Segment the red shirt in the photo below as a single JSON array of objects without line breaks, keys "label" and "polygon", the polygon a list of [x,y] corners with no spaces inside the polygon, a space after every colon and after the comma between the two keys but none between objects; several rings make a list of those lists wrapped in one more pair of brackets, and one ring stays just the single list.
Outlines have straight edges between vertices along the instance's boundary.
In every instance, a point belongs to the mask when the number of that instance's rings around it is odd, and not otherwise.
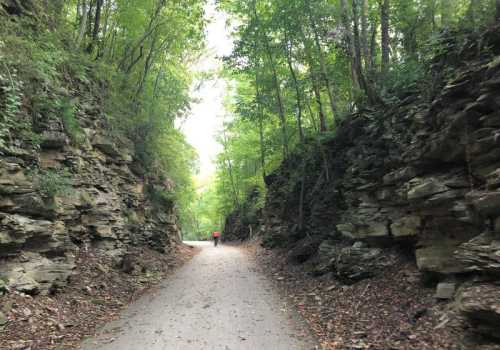
[{"label": "red shirt", "polygon": [[220,237],[220,232],[216,231],[214,232],[213,233],[213,237]]}]

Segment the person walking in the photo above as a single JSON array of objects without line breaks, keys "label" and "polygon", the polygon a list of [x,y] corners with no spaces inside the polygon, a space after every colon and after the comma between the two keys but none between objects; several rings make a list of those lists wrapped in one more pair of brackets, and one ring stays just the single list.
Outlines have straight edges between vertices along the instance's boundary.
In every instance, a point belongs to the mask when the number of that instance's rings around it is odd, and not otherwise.
[{"label": "person walking", "polygon": [[214,242],[214,246],[217,247],[220,236],[220,232],[218,231],[214,231],[212,235]]}]

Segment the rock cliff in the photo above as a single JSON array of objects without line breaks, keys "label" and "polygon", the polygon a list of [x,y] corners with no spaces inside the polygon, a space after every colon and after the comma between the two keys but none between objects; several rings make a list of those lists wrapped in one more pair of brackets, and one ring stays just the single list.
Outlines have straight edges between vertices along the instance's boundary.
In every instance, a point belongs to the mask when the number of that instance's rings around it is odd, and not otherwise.
[{"label": "rock cliff", "polygon": [[229,241],[238,241],[250,239],[257,233],[259,224],[258,218],[263,214],[259,208],[258,210],[261,192],[258,188],[254,188],[248,193],[245,201],[240,208],[235,210],[227,216],[224,225],[224,240]]},{"label": "rock cliff", "polygon": [[126,142],[117,143],[108,135],[109,127],[97,101],[85,107],[82,103],[76,120],[82,133],[78,147],[72,141],[64,124],[53,119],[37,125],[40,142],[35,145],[14,131],[10,140],[1,150],[0,161],[0,281],[10,289],[32,294],[49,292],[64,285],[73,274],[75,254],[83,249],[98,249],[112,257],[120,265],[130,246],[147,246],[164,253],[180,238],[173,204],[150,199],[155,191],[170,191],[169,181],[146,176]]},{"label": "rock cliff", "polygon": [[499,28],[494,28],[483,35],[481,40],[469,41],[463,47],[452,49],[435,59],[436,71],[447,69],[453,71],[452,80],[439,82],[437,92],[431,99],[423,92],[410,95],[391,107],[361,111],[345,119],[339,126],[334,137],[320,144],[310,143],[306,150],[287,159],[278,170],[266,178],[267,198],[261,229],[265,245],[288,247],[290,259],[297,262],[315,261],[315,273],[322,274],[328,272],[349,283],[373,276],[393,262],[394,247],[399,247],[401,254],[411,255],[423,276],[437,285],[437,298],[456,300],[455,307],[467,328],[485,336],[499,340],[498,328],[500,324],[500,112],[500,55]]}]

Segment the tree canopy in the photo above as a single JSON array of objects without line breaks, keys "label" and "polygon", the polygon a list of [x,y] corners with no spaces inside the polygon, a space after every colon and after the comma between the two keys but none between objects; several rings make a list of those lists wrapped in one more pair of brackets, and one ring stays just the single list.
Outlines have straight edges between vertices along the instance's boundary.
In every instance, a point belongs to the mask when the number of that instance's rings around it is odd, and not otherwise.
[{"label": "tree canopy", "polygon": [[[452,41],[459,41],[461,36],[474,34],[495,21],[498,16],[499,2],[493,0],[331,0],[218,0],[219,8],[228,13],[235,27],[233,34],[235,46],[232,54],[224,59],[224,76],[233,83],[234,88],[228,92],[228,116],[219,142],[224,148],[217,160],[217,175],[213,185],[217,192],[218,217],[224,217],[235,210],[239,210],[249,194],[259,188],[261,198],[255,205],[262,206],[265,194],[264,178],[295,150],[306,144],[321,146],[321,139],[334,137],[336,125],[351,113],[377,106],[388,106],[402,100],[410,94],[425,91],[430,99],[438,87],[433,85],[438,81],[431,70],[434,58]],[[444,75],[453,72],[440,72]]]},{"label": "tree canopy", "polygon": [[[188,209],[195,195],[191,174],[197,170],[196,152],[186,141],[184,136],[176,127],[175,121],[188,115],[191,102],[190,89],[195,77],[191,67],[204,48],[205,0],[114,0],[24,1],[0,0],[0,10],[9,20],[2,24],[0,44],[1,55],[0,74],[0,88],[9,95],[4,99],[8,113],[1,116],[2,128],[0,138],[5,137],[4,130],[17,125],[21,114],[27,108],[42,121],[62,117],[66,130],[74,135],[74,142],[82,142],[82,132],[75,118],[89,113],[93,108],[99,109],[109,124],[110,134],[118,143],[131,141],[136,156],[150,177],[169,180],[173,183],[172,192],[161,195],[175,199],[182,222],[188,218]],[[28,138],[37,140],[36,122],[23,126],[29,133]],[[70,90],[79,85],[78,91]]]},{"label": "tree canopy", "polygon": [[[226,12],[233,26],[234,51],[224,59],[222,77],[230,82],[226,102],[227,116],[218,140],[223,149],[217,158],[217,171],[210,188],[197,192],[191,176],[197,171],[196,153],[176,127],[175,121],[188,115],[192,99],[189,92],[195,78],[190,68],[198,59],[204,48],[206,0],[114,0],[26,1],[0,0],[0,11],[16,15],[2,27],[0,81],[3,93],[0,138],[0,147],[8,136],[8,128],[21,127],[36,144],[36,129],[19,122],[19,114],[26,108],[42,118],[60,117],[76,143],[81,141],[82,132],[73,119],[94,104],[76,91],[65,91],[68,77],[75,77],[84,89],[94,91],[116,139],[130,139],[137,156],[150,176],[173,181],[172,193],[161,194],[176,201],[185,232],[194,235],[220,227],[228,214],[245,207],[244,203],[249,194],[259,193],[255,211],[263,205],[265,194],[264,180],[280,163],[305,145],[321,146],[321,140],[335,136],[335,127],[351,113],[380,106],[389,106],[414,93],[425,93],[430,100],[440,80],[430,68],[451,41],[460,41],[462,36],[476,33],[500,18],[500,0],[216,0],[219,10]],[[21,28],[30,35],[19,35]],[[440,75],[454,74],[443,70]]]}]

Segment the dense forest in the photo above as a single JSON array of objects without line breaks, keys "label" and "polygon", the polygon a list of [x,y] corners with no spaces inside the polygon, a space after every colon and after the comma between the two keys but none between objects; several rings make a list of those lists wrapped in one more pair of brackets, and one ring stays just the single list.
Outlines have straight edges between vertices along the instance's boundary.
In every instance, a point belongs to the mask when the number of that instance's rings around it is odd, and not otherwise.
[{"label": "dense forest", "polygon": [[[86,337],[92,342],[85,349],[231,348],[344,349],[499,349],[500,298],[500,0],[0,0],[0,349],[78,349]],[[211,174],[200,168],[206,157],[184,126],[195,117],[204,89],[224,81],[224,116],[207,109],[202,111],[206,119],[222,121],[215,135],[201,133],[220,147]],[[231,35],[232,51],[213,58],[211,23],[228,21],[215,35]],[[139,307],[122,317],[123,327],[101,328],[137,299]],[[213,231],[221,231],[223,241],[242,241],[246,244],[213,244],[185,240],[207,240]],[[205,69],[204,61],[217,61],[216,68]],[[151,287],[159,286],[145,298],[140,298]],[[199,120],[201,130],[210,124]]]},{"label": "dense forest", "polygon": [[[159,1],[153,0],[127,1],[101,0],[63,1],[4,1],[0,9],[3,16],[10,15],[9,20],[2,21],[0,48],[0,85],[2,90],[1,109],[0,147],[7,147],[16,135],[36,148],[43,142],[41,130],[45,124],[62,122],[74,145],[83,145],[87,141],[83,129],[76,120],[88,112],[105,117],[107,124],[107,134],[118,144],[134,148],[134,156],[149,174],[171,184],[166,189],[151,189],[151,195],[161,201],[175,201],[180,218],[188,217],[188,209],[195,195],[191,174],[196,170],[196,153],[175,125],[177,119],[186,117],[191,102],[190,91],[194,78],[190,68],[197,59],[204,46],[204,1]],[[43,182],[48,183],[51,191],[56,191],[64,185],[66,176],[63,171],[50,171]]]},{"label": "dense forest", "polygon": [[355,112],[396,105],[410,95],[422,94],[430,102],[441,87],[441,83],[454,76],[453,69],[432,69],[436,62],[451,46],[481,32],[500,17],[500,2],[493,0],[335,0],[318,0],[248,1],[220,0],[218,4],[222,10],[228,13],[234,27],[235,52],[224,58],[225,66],[222,74],[234,84],[227,98],[228,117],[219,138],[223,150],[217,158],[217,174],[212,186],[202,194],[194,211],[200,230],[204,234],[223,225],[224,218],[234,211],[244,210],[249,223],[255,222],[255,213],[263,207],[265,198],[264,178],[272,172],[292,153],[306,153],[313,148],[321,149],[323,143],[335,137],[336,128],[340,122]]},{"label": "dense forest", "polygon": [[[319,1],[217,1],[218,8],[226,13],[233,28],[234,52],[226,58],[220,76],[231,83],[226,101],[227,115],[224,128],[218,135],[223,151],[217,157],[217,173],[209,185],[197,192],[192,176],[197,172],[196,153],[176,127],[176,120],[187,117],[192,99],[188,93],[195,82],[204,79],[193,74],[192,68],[202,54],[204,46],[204,1],[82,1],[68,2],[26,2],[6,1],[2,10],[22,16],[2,27],[2,65],[0,69],[5,98],[2,120],[2,139],[9,138],[8,131],[11,126],[23,131],[35,146],[40,140],[36,123],[42,123],[44,118],[61,118],[75,143],[82,142],[81,131],[73,119],[86,107],[84,97],[68,88],[67,77],[78,77],[80,85],[101,90],[104,113],[110,125],[110,134],[119,142],[125,138],[132,141],[136,156],[147,170],[172,182],[171,191],[152,194],[168,201],[175,201],[185,236],[195,238],[222,227],[225,219],[230,213],[246,206],[245,199],[250,196],[254,203],[245,209],[251,218],[264,205],[265,191],[264,178],[292,153],[311,147],[321,147],[323,141],[334,137],[337,124],[353,112],[380,106],[394,105],[410,94],[424,91],[430,101],[449,71],[437,72],[431,69],[434,58],[447,49],[451,39],[459,40],[480,31],[496,20],[498,4],[495,0],[457,1],[434,0],[422,1],[393,0]],[[24,109],[39,117],[34,123],[16,118]],[[20,37],[19,32],[31,30],[30,37]],[[43,91],[33,82],[43,82]],[[62,174],[48,174],[58,180]]]}]

